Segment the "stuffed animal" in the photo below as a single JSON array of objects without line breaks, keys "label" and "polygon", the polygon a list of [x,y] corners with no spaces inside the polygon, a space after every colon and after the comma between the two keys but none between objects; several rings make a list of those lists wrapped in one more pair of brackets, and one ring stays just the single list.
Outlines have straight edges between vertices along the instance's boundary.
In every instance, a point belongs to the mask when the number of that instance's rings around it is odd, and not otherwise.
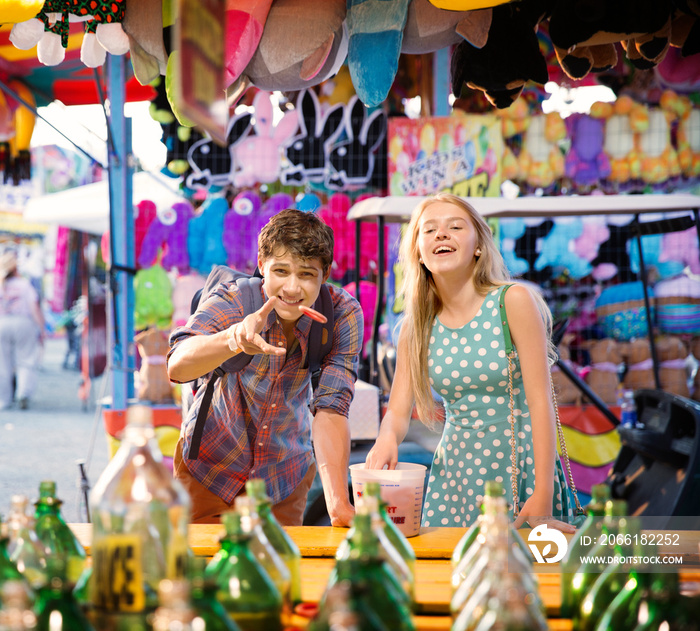
[{"label": "stuffed animal", "polygon": [[55,66],[63,61],[68,43],[69,22],[85,22],[85,32],[81,48],[81,60],[87,67],[97,67],[102,65],[106,59],[106,52],[116,55],[122,55],[129,51],[129,40],[123,29],[121,24],[125,16],[126,0],[114,0],[110,3],[100,3],[93,0],[46,0],[40,12],[33,18],[25,22],[15,24],[10,35],[10,40],[18,49],[27,50],[37,45],[37,56],[42,65]]},{"label": "stuffed animal", "polygon": [[139,330],[155,327],[162,329],[170,328],[173,313],[172,292],[172,284],[164,268],[158,262],[148,268],[138,270],[134,278],[134,293],[135,297],[134,312],[134,329]]},{"label": "stuffed animal", "polygon": [[608,405],[615,405],[617,401],[617,394],[619,383],[619,373],[623,359],[620,343],[611,338],[604,338],[599,340],[588,340],[582,343],[583,348],[587,349],[591,360],[590,369],[586,376],[586,382],[595,393]]},{"label": "stuffed animal", "polygon": [[[695,334],[700,334],[700,281],[685,273],[681,273],[677,276],[657,282],[654,287],[655,304],[658,326],[662,332],[674,335]],[[697,233],[694,238],[697,247]],[[697,248],[694,253],[697,261]],[[669,233],[678,235],[680,233]],[[694,233],[696,229],[691,229]]]},{"label": "stuffed animal", "polygon": [[624,342],[621,346],[623,359],[626,365],[626,371],[623,378],[623,385],[625,389],[637,390],[638,389],[653,389],[655,385],[653,365],[650,346],[648,339],[644,338],[637,338],[628,342]]},{"label": "stuffed animal", "polygon": [[168,333],[157,328],[152,327],[133,336],[142,361],[139,373],[139,380],[137,398],[141,401],[148,401],[152,403],[165,404],[173,402],[172,386],[168,377],[166,366],[166,355],[169,350]]},{"label": "stuffed animal", "polygon": [[349,37],[347,63],[357,95],[362,102],[369,107],[375,107],[384,101],[396,76],[404,29],[410,0],[391,0],[383,2],[374,2],[370,0],[347,0],[346,24]]},{"label": "stuffed animal", "polygon": [[662,390],[687,398],[690,396],[688,381],[689,376],[686,363],[689,353],[688,345],[678,336],[661,336],[655,340],[656,351],[659,363],[659,377]]},{"label": "stuffed animal", "polygon": [[589,115],[581,114],[573,114],[566,119],[572,144],[565,159],[565,173],[577,186],[591,186],[608,177],[611,172],[610,163],[604,151],[604,133],[605,121],[593,112]]},{"label": "stuffed animal", "polygon": [[694,107],[688,97],[682,97],[681,102],[683,106],[683,110],[678,125],[677,134],[679,163],[683,174],[686,178],[696,180],[700,177],[700,108]]},{"label": "stuffed animal", "polygon": [[[606,336],[611,337],[619,341],[627,341],[639,338],[644,338],[648,333],[648,321],[642,284],[639,280],[609,286],[602,291],[596,300],[595,309],[599,324]],[[648,288],[649,299],[652,300],[654,295],[652,288]],[[650,318],[653,322],[654,314],[654,307],[652,302]],[[611,231],[615,226],[609,226]]]},{"label": "stuffed animal", "polygon": [[671,122],[677,119],[677,108],[682,105],[677,95],[673,91],[663,91],[658,107],[650,108],[649,115],[649,127],[639,135],[639,149],[641,157],[641,179],[648,184],[656,185],[664,183],[671,178],[679,176],[681,171],[677,153],[672,143],[671,130]]},{"label": "stuffed animal", "polygon": [[408,11],[401,44],[401,52],[405,54],[414,55],[430,53],[444,48],[448,48],[462,41],[461,30],[469,28],[469,22],[474,14],[473,10],[444,10],[428,0],[412,0],[408,7]]},{"label": "stuffed animal", "polygon": [[224,62],[225,76],[225,87],[229,86],[239,77],[250,61],[261,39],[272,0],[226,0],[225,58]]},{"label": "stuffed animal", "polygon": [[141,246],[138,261],[139,266],[143,268],[152,264],[158,253],[159,248],[164,247],[161,263],[165,270],[177,269],[181,273],[188,272],[190,265],[187,242],[188,238],[189,223],[195,213],[189,202],[183,200],[174,204],[170,207],[157,209],[155,218],[150,224]]},{"label": "stuffed animal", "polygon": [[348,48],[348,38],[345,30],[346,0],[325,0],[321,3],[314,0],[275,0],[270,7],[260,41],[249,63],[237,81],[228,88],[229,94],[239,93],[240,89],[236,84],[240,82],[243,86],[248,82],[262,90],[273,91],[295,91],[316,85],[336,74],[346,57]]},{"label": "stuffed animal", "polygon": [[205,276],[195,273],[188,273],[190,274],[181,275],[176,278],[174,283],[172,295],[173,306],[172,327],[184,326],[191,314],[191,309],[192,299],[196,292],[204,287],[206,280]]},{"label": "stuffed animal", "polygon": [[231,207],[224,216],[224,229],[222,237],[224,248],[227,253],[227,266],[252,274],[257,262],[257,235],[255,218],[261,213],[262,201],[256,190],[248,190],[240,193],[232,200]]},{"label": "stuffed animal", "polygon": [[520,178],[533,188],[547,188],[564,175],[565,169],[565,158],[558,144],[562,140],[566,137],[566,128],[563,120],[557,112],[552,112],[545,114],[532,116],[524,138],[523,146],[518,158],[519,164]]},{"label": "stuffed animal", "polygon": [[170,39],[164,36],[164,29],[171,28],[175,12],[168,9],[168,3],[161,0],[139,0],[129,2],[128,10],[125,14],[122,26],[129,39],[130,58],[136,79],[143,85],[150,84],[166,74],[168,58],[168,52],[165,42]]},{"label": "stuffed animal", "polygon": [[[547,3],[540,0],[533,0],[527,3],[515,2],[473,12],[472,25],[469,31],[461,33],[467,39],[455,47],[450,66],[452,90],[455,97],[460,97],[463,85],[482,91],[490,102],[497,108],[509,107],[519,96],[528,80],[544,85],[548,79],[547,65],[540,48],[535,29],[547,13]],[[511,53],[517,49],[517,56]]]},{"label": "stuffed animal", "polygon": [[[581,401],[582,395],[580,390],[562,370],[559,366],[555,364],[551,368],[551,377],[559,404],[568,404],[581,405]],[[571,360],[570,345],[575,339],[574,333],[568,333],[563,336],[558,348],[559,359],[564,363],[577,375],[580,371],[581,367]]]},{"label": "stuffed animal", "polygon": [[269,93],[260,91],[254,97],[255,121],[253,126],[255,133],[249,135],[233,147],[235,170],[233,176],[233,182],[236,187],[252,186],[258,183],[271,183],[279,180],[282,148],[296,132],[298,125],[298,115],[296,111],[290,111],[285,113],[276,125],[274,123],[272,106]]},{"label": "stuffed animal", "polygon": [[690,348],[692,354],[696,361],[696,368],[693,383],[692,398],[697,401],[700,401],[700,335],[696,335],[691,339]]},{"label": "stuffed animal", "polygon": [[661,252],[659,256],[659,261],[663,262],[672,260],[679,261],[685,266],[688,266],[690,270],[693,274],[700,275],[700,250],[696,228],[690,228],[684,231],[672,232],[663,235],[663,243]]},{"label": "stuffed animal", "polygon": [[198,271],[206,277],[215,265],[227,265],[227,253],[224,247],[222,237],[224,226],[224,215],[230,210],[225,197],[218,196],[208,198],[201,207],[201,212],[190,220],[187,238],[187,246],[189,255],[190,269]]},{"label": "stuffed animal", "polygon": [[622,95],[613,103],[596,102],[591,107],[591,115],[605,120],[605,136],[603,148],[610,164],[610,171],[606,178],[618,188],[623,187],[631,181],[640,177],[641,173],[641,159],[636,140],[636,135],[646,130],[649,124],[648,109],[644,105],[637,103],[627,95]]}]

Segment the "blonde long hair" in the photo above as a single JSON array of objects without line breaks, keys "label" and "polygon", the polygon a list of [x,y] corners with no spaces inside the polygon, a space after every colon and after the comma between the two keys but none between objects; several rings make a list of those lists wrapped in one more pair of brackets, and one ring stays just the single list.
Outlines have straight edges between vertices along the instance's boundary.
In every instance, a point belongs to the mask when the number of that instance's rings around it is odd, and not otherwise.
[{"label": "blonde long hair", "polygon": [[[420,261],[418,242],[421,219],[426,209],[436,203],[449,203],[463,210],[470,219],[477,235],[477,246],[481,251],[474,268],[473,281],[478,294],[484,296],[493,289],[511,283],[510,276],[502,256],[495,243],[491,229],[475,209],[459,197],[448,193],[439,193],[426,199],[415,208],[401,241],[399,251],[399,259],[402,264],[403,277],[400,292],[404,299],[405,315],[401,323],[401,332],[407,356],[411,390],[414,395],[419,418],[430,426],[435,418],[436,405],[430,390],[428,367],[428,346],[434,320],[443,306],[430,271]],[[552,319],[549,309],[538,292],[531,292],[535,297],[546,327],[550,360],[554,357],[551,342]]]}]

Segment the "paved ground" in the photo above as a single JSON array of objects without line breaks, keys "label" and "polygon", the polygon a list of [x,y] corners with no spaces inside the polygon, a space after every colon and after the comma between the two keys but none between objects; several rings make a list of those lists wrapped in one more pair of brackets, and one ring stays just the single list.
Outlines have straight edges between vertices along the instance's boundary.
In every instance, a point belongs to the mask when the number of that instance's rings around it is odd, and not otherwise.
[{"label": "paved ground", "polygon": [[106,436],[101,415],[96,410],[96,400],[102,393],[102,379],[95,380],[86,407],[78,396],[81,377],[77,371],[63,369],[62,364],[67,344],[64,338],[47,340],[37,388],[27,410],[12,409],[0,411],[0,515],[6,517],[12,494],[26,494],[33,502],[38,494],[40,480],[56,480],[58,496],[64,500],[63,511],[65,518],[72,522],[86,521],[85,510],[81,500],[79,469],[75,461],[84,459],[90,484],[94,485],[109,459]]}]

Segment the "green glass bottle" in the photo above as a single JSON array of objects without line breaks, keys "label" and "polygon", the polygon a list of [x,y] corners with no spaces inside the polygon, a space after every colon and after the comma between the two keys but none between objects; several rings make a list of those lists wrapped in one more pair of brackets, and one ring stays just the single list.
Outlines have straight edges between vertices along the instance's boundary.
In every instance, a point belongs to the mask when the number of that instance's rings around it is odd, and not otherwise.
[{"label": "green glass bottle", "polygon": [[191,600],[196,616],[204,622],[206,631],[241,631],[233,619],[229,616],[222,604],[217,599],[217,586],[215,582],[205,576],[205,572],[207,561],[202,557],[194,557],[188,563],[188,576],[191,588]]},{"label": "green glass bottle", "polygon": [[122,625],[142,625],[145,618],[158,604],[157,593],[158,583],[165,578],[182,578],[189,553],[187,539],[191,499],[179,482],[173,478],[171,471],[162,464],[162,454],[155,439],[151,407],[139,405],[128,408],[126,425],[120,447],[99,478],[91,494],[93,530],[92,553],[92,571],[89,590],[91,603],[100,622],[94,625],[102,631],[109,631]]},{"label": "green glass bottle", "polygon": [[24,582],[26,581],[14,562],[10,558],[8,551],[9,537],[7,524],[5,524],[0,515],[0,588],[6,581],[19,581]]},{"label": "green glass bottle", "polygon": [[217,597],[227,611],[231,615],[242,631],[282,631],[282,621],[283,598],[273,581],[250,549],[251,534],[243,529],[241,517],[236,511],[221,515],[227,532],[221,541],[222,549],[209,563],[205,575],[213,579],[217,586]]},{"label": "green glass bottle", "polygon": [[[636,517],[620,517],[618,524],[618,535],[615,545],[609,549],[609,557],[611,552],[614,560],[595,579],[589,590],[585,595],[579,607],[573,612],[572,621],[574,631],[593,631],[599,620],[614,598],[624,587],[628,579],[632,564],[627,560],[636,555],[633,543],[640,533],[640,520]],[[645,555],[637,548],[636,552],[643,556]]]},{"label": "green glass bottle", "polygon": [[690,620],[686,609],[680,596],[679,579],[677,572],[660,572],[655,574],[648,587],[644,590],[640,599],[637,616],[637,624],[633,631],[696,631],[700,626],[700,620]]},{"label": "green glass bottle", "polygon": [[[408,602],[412,608],[414,601],[414,576],[398,551],[389,540],[384,531],[384,522],[380,516],[378,504],[376,497],[365,494],[361,497],[358,497],[355,504],[356,515],[369,515],[371,532],[375,539],[381,558],[390,566],[393,571],[392,575],[396,577],[401,587],[401,591],[406,594]],[[349,557],[352,548],[359,540],[356,536],[357,527],[354,522],[345,538],[338,547],[336,553],[336,560],[341,560]]]},{"label": "green glass bottle", "polygon": [[388,504],[381,496],[381,487],[378,481],[369,481],[364,484],[364,495],[377,498],[378,511],[384,525],[383,530],[388,540],[398,552],[409,570],[412,582],[415,583],[415,569],[416,557],[414,549],[408,540],[391,518],[387,511]]},{"label": "green glass bottle", "polygon": [[387,627],[367,604],[369,584],[356,578],[354,583],[346,579],[331,586],[324,595],[323,606],[307,627],[308,631],[389,631]]},{"label": "green glass bottle", "polygon": [[605,507],[605,515],[603,519],[601,535],[588,554],[588,559],[584,553],[585,562],[581,564],[571,580],[570,593],[571,614],[572,618],[577,616],[584,598],[600,575],[608,566],[608,558],[613,550],[609,540],[616,537],[619,533],[620,521],[627,514],[627,503],[623,500],[607,500]]},{"label": "green glass bottle", "polygon": [[387,628],[393,631],[409,631],[414,629],[411,613],[410,601],[391,566],[385,560],[369,513],[360,511],[354,515],[354,532],[347,555],[341,559],[337,559],[320,605],[322,609],[325,605],[325,594],[337,583],[347,580],[353,585],[358,584],[362,590],[361,606],[371,610]]},{"label": "green glass bottle", "polygon": [[66,579],[70,584],[75,585],[84,570],[86,562],[86,554],[84,549],[73,532],[64,520],[60,510],[62,502],[56,495],[56,483],[52,481],[41,481],[39,487],[39,497],[35,504],[35,530],[39,538],[51,555],[64,557],[66,564]]},{"label": "green glass bottle", "polygon": [[19,580],[8,580],[0,586],[0,631],[35,631],[36,627],[36,616],[32,608],[30,598],[30,594],[26,582],[23,578]]},{"label": "green glass bottle", "polygon": [[236,512],[240,515],[242,528],[251,535],[248,547],[267,572],[283,597],[285,617],[291,615],[293,607],[291,599],[291,574],[284,561],[271,544],[262,528],[256,506],[256,500],[248,496],[237,496],[234,502]]},{"label": "green glass bottle", "polygon": [[256,507],[262,529],[270,543],[285,563],[290,573],[290,597],[293,605],[301,603],[302,599],[300,566],[301,554],[297,545],[277,520],[273,513],[271,500],[267,493],[264,480],[259,478],[254,478],[246,481],[246,494],[255,500]]},{"label": "green glass bottle", "polygon": [[10,559],[25,578],[32,589],[37,589],[46,582],[46,551],[43,545],[39,540],[34,529],[34,518],[28,514],[29,499],[23,495],[14,495],[11,499],[11,507],[7,522],[7,530],[9,539],[7,550]]},{"label": "green glass bottle", "polygon": [[580,566],[582,557],[587,556],[591,548],[589,541],[598,541],[601,534],[606,502],[610,499],[610,487],[605,484],[592,485],[591,492],[591,502],[586,506],[587,516],[583,523],[569,543],[567,552],[560,564],[561,576],[561,604],[560,615],[565,618],[572,617],[574,610],[574,603],[571,586],[574,575]]},{"label": "green glass bottle", "polygon": [[82,612],[72,593],[73,584],[67,580],[67,566],[65,558],[54,556],[48,558],[47,565],[48,582],[39,588],[34,608],[37,616],[37,631],[95,631],[95,629]]}]

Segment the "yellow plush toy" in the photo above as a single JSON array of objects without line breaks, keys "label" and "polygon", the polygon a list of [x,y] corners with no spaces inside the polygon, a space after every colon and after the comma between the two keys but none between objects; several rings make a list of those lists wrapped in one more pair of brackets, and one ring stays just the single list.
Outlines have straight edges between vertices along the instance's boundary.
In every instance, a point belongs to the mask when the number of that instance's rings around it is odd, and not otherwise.
[{"label": "yellow plush toy", "polygon": [[614,103],[596,102],[591,107],[591,115],[606,119],[605,131],[604,150],[610,162],[611,172],[607,179],[617,184],[623,184],[640,177],[641,171],[641,158],[635,142],[635,135],[644,131],[649,127],[649,120],[648,111],[645,106],[636,102],[627,95],[622,95]]},{"label": "yellow plush toy", "polygon": [[687,96],[682,96],[681,101],[682,110],[677,130],[678,156],[680,165],[683,175],[688,178],[696,178],[700,176],[700,109],[693,106],[690,100]]},{"label": "yellow plush toy", "polygon": [[673,177],[677,177],[681,171],[677,153],[672,144],[671,131],[671,122],[675,120],[682,105],[680,98],[675,92],[667,90],[662,93],[658,108],[649,108],[649,127],[639,135],[639,143],[638,147],[641,155],[641,179],[648,184],[659,184]]},{"label": "yellow plush toy", "polygon": [[523,148],[519,156],[520,179],[526,181],[529,186],[545,188],[552,185],[555,181],[564,175],[565,167],[564,156],[557,143],[566,137],[566,128],[563,120],[557,112],[551,112],[547,114],[532,116],[524,138]]}]

